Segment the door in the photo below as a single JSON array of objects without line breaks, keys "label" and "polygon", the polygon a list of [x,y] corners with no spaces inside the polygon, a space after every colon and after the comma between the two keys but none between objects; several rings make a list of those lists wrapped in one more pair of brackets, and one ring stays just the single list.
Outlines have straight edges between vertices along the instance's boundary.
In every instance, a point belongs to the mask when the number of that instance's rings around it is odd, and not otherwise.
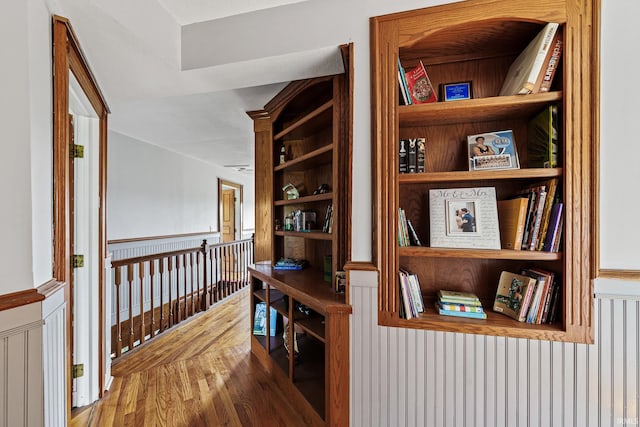
[{"label": "door", "polygon": [[222,190],[222,242],[230,242],[235,240],[235,190]]},{"label": "door", "polygon": [[[72,367],[71,373],[72,407],[86,406],[99,398],[99,350],[98,345],[99,331],[98,327],[99,285],[100,264],[98,260],[98,165],[97,161],[98,131],[99,124],[97,118],[91,117],[84,106],[73,103],[69,106],[73,114],[70,131],[72,151],[70,173],[71,178],[70,189],[71,243],[72,265],[70,285],[71,336]],[[77,93],[72,83],[69,90]]]}]

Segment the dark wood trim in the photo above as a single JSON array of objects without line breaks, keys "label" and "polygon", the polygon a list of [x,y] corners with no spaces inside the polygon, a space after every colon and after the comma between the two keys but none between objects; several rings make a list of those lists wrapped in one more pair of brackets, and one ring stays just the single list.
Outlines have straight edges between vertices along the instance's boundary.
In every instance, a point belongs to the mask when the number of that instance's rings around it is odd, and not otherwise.
[{"label": "dark wood trim", "polygon": [[36,289],[39,294],[43,296],[43,300],[44,299],[48,298],[54,294],[58,291],[66,286],[66,283],[58,281],[56,279],[52,279],[44,283],[37,288]]},{"label": "dark wood trim", "polygon": [[349,261],[344,267],[344,271],[365,271],[378,272],[378,268],[371,262]]},{"label": "dark wood trim", "polygon": [[640,281],[640,270],[628,270],[606,269],[600,269],[596,277],[600,278],[617,279],[632,281]]},{"label": "dark wood trim", "polygon": [[[67,284],[65,288],[66,316],[66,335],[67,371],[71,373],[73,342],[72,344],[73,280],[70,265],[73,232],[71,218],[73,208],[70,188],[73,162],[69,155],[69,125],[68,121],[69,101],[69,70],[73,73],[99,118],[99,172],[98,192],[99,196],[98,269],[99,315],[104,316],[105,311],[103,294],[105,289],[104,260],[106,253],[106,190],[107,116],[110,111],[84,56],[77,38],[68,19],[57,15],[52,18],[53,26],[53,116],[54,202],[53,225],[54,253],[54,277]],[[102,343],[105,335],[104,322],[100,321],[98,327],[99,352],[98,357],[99,393],[100,397],[104,388],[105,355]],[[67,420],[71,420],[71,379],[68,375],[66,403]]]},{"label": "dark wood trim", "polygon": [[219,234],[219,231],[211,231],[207,232],[199,232],[167,235],[152,236],[132,238],[108,240],[107,243],[110,244],[114,244],[129,243],[145,241],[176,238],[190,237],[195,236],[199,236],[211,234]]},{"label": "dark wood trim", "polygon": [[0,295],[0,311],[8,310],[11,309],[27,305],[44,300],[45,298],[44,296],[38,293],[38,290],[34,288],[7,294]]}]

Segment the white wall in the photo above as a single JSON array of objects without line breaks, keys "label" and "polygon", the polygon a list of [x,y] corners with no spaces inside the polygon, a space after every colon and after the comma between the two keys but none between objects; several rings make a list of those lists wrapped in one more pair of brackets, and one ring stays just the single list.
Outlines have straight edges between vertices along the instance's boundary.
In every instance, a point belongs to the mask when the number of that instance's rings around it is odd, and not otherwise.
[{"label": "white wall", "polygon": [[601,147],[600,151],[601,181],[600,196],[601,228],[600,247],[601,267],[607,269],[640,269],[640,228],[635,223],[635,218],[640,209],[640,198],[638,194],[637,187],[640,182],[640,119],[640,105],[639,98],[633,84],[637,78],[637,71],[640,67],[640,56],[636,54],[640,31],[637,20],[640,15],[640,3],[636,0],[602,0],[601,63]]},{"label": "white wall", "polygon": [[213,231],[217,231],[218,212],[217,201],[217,179],[220,178],[243,185],[246,196],[243,211],[245,229],[254,227],[253,177],[187,157],[115,132],[109,132],[107,215],[107,234],[109,240],[117,239]]},{"label": "white wall", "polygon": [[0,127],[2,131],[0,165],[0,196],[3,202],[0,211],[0,268],[3,272],[3,279],[0,283],[0,294],[13,292],[38,286],[52,277],[51,233],[52,221],[51,186],[51,62],[51,27],[49,10],[44,0],[8,0],[3,3],[3,17],[6,21],[0,28],[0,50],[3,56],[3,70],[0,82]]}]

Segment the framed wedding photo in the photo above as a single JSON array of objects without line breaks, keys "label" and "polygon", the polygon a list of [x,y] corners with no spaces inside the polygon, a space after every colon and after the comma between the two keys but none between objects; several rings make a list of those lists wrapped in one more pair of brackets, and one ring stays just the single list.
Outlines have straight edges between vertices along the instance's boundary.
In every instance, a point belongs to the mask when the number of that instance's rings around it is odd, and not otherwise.
[{"label": "framed wedding photo", "polygon": [[441,248],[499,249],[500,245],[499,226],[497,211],[496,194],[494,187],[478,187],[476,188],[463,188],[433,189],[429,191],[430,237],[430,246]]}]

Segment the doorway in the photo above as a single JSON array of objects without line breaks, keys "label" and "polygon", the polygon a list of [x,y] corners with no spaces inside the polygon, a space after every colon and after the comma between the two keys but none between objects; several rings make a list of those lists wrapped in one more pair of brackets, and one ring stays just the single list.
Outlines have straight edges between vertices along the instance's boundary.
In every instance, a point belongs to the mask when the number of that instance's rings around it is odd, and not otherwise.
[{"label": "doorway", "polygon": [[[103,266],[106,255],[106,174],[107,118],[109,109],[80,48],[77,38],[68,19],[58,16],[53,16],[53,144],[54,174],[53,275],[56,280],[65,283],[66,322],[66,359],[65,363],[66,381],[66,419],[71,420],[73,373],[80,374],[80,369],[74,369],[74,349],[85,353],[87,374],[82,385],[84,399],[102,397],[108,371],[108,362],[105,352],[105,309],[104,305],[105,277]],[[72,144],[75,135],[85,142],[89,162],[76,161],[78,153]],[[75,256],[80,248],[85,252],[87,268],[81,272],[75,266],[81,261]]]},{"label": "doorway", "polygon": [[218,178],[218,229],[220,233],[220,240],[224,243],[242,239],[242,217],[243,195],[243,185]]}]

